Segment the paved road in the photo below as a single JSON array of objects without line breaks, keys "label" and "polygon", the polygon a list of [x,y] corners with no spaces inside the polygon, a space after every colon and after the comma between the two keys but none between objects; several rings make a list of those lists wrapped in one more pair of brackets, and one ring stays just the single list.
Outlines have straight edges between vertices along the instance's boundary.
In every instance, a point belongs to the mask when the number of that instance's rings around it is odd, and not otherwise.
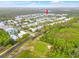
[{"label": "paved road", "polygon": [[22,42],[18,43],[15,45],[13,47],[2,54],[1,53],[0,58],[5,58],[5,56],[9,55],[9,54],[19,47],[24,43],[28,41],[30,39],[34,40],[34,39],[43,34],[47,32],[48,31],[43,31],[45,32],[39,33],[35,36],[33,37],[31,36],[26,39],[25,38]]}]

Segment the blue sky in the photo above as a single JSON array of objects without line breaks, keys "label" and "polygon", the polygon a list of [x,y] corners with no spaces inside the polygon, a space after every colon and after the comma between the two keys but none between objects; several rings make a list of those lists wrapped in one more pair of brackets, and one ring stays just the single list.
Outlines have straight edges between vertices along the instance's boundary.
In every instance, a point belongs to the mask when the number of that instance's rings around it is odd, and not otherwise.
[{"label": "blue sky", "polygon": [[0,7],[79,7],[79,1],[62,1],[57,0],[53,1],[0,1]]}]

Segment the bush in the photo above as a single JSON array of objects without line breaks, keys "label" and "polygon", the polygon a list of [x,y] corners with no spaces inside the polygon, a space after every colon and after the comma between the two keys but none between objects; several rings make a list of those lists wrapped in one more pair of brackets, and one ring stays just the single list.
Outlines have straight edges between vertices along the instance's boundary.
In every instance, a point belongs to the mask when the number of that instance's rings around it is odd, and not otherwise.
[{"label": "bush", "polygon": [[5,46],[9,44],[14,44],[14,41],[11,39],[9,34],[2,29],[0,29],[0,46]]}]

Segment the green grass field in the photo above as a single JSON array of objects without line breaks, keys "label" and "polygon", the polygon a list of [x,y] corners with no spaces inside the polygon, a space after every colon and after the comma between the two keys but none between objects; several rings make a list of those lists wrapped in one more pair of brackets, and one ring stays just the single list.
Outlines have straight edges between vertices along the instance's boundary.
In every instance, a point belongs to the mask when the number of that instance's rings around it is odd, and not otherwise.
[{"label": "green grass field", "polygon": [[46,57],[46,55],[48,52],[49,51],[47,47],[49,45],[46,43],[41,41],[35,40],[34,41],[29,43],[28,46],[29,47],[25,47],[30,49],[26,50],[22,51],[23,52],[16,57],[21,58],[25,58],[23,57],[27,58],[29,58],[33,57],[31,58],[42,57]]}]

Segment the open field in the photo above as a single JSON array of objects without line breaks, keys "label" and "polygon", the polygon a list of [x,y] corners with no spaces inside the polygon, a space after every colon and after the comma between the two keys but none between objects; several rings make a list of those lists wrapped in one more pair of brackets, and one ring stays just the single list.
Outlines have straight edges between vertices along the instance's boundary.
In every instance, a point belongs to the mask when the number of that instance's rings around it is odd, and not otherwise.
[{"label": "open field", "polygon": [[[17,56],[18,58],[23,58],[24,56],[25,58],[31,58],[31,57],[46,57],[46,53],[48,52],[48,49],[47,46],[49,45],[46,43],[41,41],[34,41],[28,44],[28,50],[22,51],[21,54],[20,54]],[[27,51],[29,51],[27,52]],[[28,52],[30,52],[28,53]]]}]

